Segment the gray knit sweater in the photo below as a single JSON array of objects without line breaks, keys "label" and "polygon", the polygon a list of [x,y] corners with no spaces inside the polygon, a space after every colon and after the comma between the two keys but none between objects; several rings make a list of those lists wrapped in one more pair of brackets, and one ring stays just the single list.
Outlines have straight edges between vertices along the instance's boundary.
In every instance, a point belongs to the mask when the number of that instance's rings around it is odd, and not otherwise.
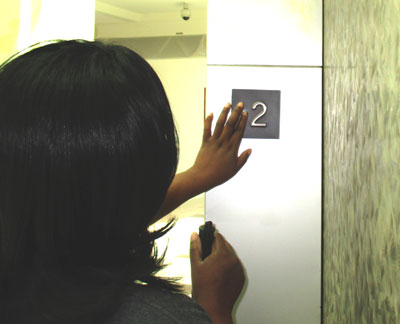
[{"label": "gray knit sweater", "polygon": [[112,319],[108,324],[197,324],[212,324],[206,312],[188,296],[178,293],[173,293],[144,286],[142,287],[137,287],[126,299]]}]

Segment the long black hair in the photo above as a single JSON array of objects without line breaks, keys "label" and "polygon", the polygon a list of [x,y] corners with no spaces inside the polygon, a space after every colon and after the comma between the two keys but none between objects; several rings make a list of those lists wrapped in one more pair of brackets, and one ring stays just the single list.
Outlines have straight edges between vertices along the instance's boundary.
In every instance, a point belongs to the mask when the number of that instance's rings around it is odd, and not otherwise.
[{"label": "long black hair", "polygon": [[173,290],[177,289],[173,283],[153,276],[162,266],[155,250],[154,240],[162,235],[170,228],[171,224],[159,231],[148,232],[148,224],[157,212],[175,175],[178,157],[177,138],[169,103],[160,80],[147,62],[131,50],[121,46],[78,40],[58,41],[31,49],[10,59],[0,67],[0,323],[102,323],[114,313],[128,288],[138,283]]}]

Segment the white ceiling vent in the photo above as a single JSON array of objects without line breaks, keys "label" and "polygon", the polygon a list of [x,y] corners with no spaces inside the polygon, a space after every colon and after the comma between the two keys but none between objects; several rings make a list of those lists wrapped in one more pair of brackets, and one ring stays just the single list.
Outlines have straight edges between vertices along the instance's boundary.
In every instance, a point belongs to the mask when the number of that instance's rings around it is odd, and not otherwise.
[{"label": "white ceiling vent", "polygon": [[206,35],[192,35],[188,36],[179,36],[157,37],[126,38],[101,39],[99,40],[109,43],[121,45],[125,46],[133,50],[146,59],[160,59],[171,58],[194,57],[206,57]]}]

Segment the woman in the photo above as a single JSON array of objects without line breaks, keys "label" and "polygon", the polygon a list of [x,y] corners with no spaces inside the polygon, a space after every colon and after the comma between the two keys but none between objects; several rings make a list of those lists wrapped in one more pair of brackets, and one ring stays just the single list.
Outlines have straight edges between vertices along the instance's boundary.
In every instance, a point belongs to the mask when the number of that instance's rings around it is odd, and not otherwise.
[{"label": "woman", "polygon": [[227,120],[229,105],[225,107],[211,135],[212,114],[205,121],[203,144],[193,167],[186,172],[175,176],[178,154],[176,133],[168,101],[161,83],[154,71],[139,55],[124,47],[84,41],[60,41],[30,50],[11,59],[0,67],[0,323],[7,323],[210,323],[232,323],[232,308],[243,286],[243,268],[233,249],[220,234],[216,235],[212,254],[202,262],[198,235],[191,236],[191,259],[194,297],[198,304],[179,293],[179,286],[171,280],[160,279],[154,275],[162,266],[162,258],[157,258],[154,240],[166,233],[172,224],[154,233],[147,230],[149,225],[191,197],[222,183],[232,177],[244,164],[250,154],[250,149],[237,156],[247,117],[239,104]]}]

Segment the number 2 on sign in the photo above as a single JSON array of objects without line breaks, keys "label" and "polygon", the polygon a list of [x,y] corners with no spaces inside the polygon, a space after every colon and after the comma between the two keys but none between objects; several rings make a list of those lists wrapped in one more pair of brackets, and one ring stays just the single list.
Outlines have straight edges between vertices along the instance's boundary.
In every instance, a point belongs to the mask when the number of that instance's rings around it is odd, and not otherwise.
[{"label": "number 2 on sign", "polygon": [[261,118],[264,114],[265,115],[268,109],[268,108],[265,103],[261,102],[262,101],[257,101],[252,105],[252,109],[254,110],[259,106],[261,106],[263,110],[254,118],[251,124],[252,127],[265,127],[268,125],[265,123],[257,123],[257,120]]}]

